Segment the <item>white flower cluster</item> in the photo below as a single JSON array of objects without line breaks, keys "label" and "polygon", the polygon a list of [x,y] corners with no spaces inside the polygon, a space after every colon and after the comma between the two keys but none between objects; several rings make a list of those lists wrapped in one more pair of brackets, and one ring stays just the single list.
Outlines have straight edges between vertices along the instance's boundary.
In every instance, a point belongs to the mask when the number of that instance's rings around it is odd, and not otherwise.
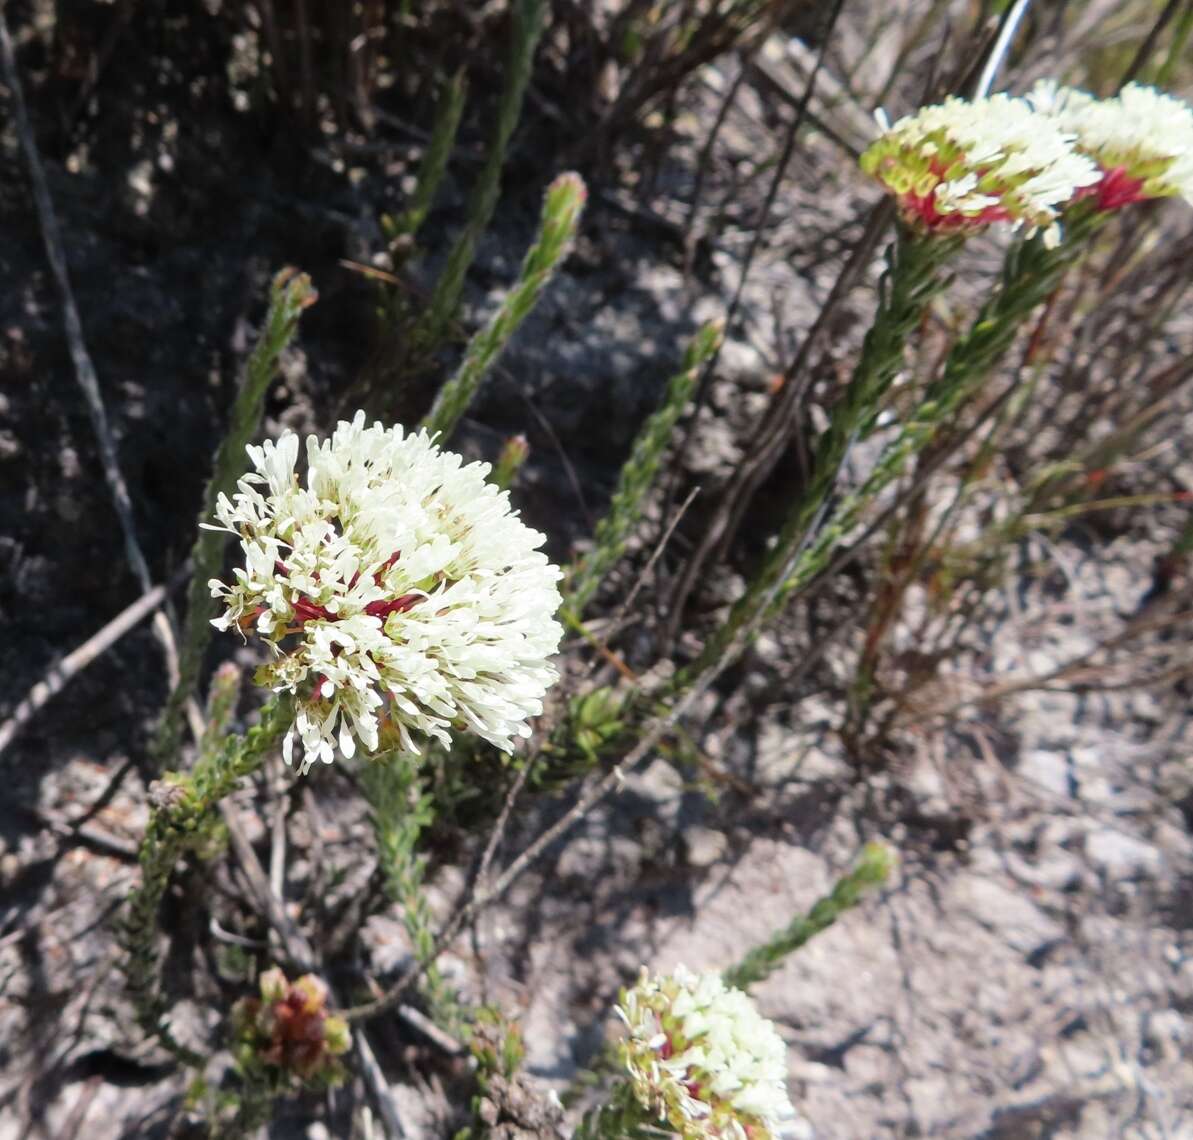
[{"label": "white flower cluster", "polygon": [[425,433],[405,435],[400,427],[367,426],[361,411],[351,423],[341,422],[328,442],[309,437],[305,485],[295,472],[300,442],[293,432],[248,451],[256,472],[243,475],[233,499],[221,495],[215,512],[220,527],[239,536],[246,563],[231,587],[213,579],[210,590],[227,604],[217,628],[254,627],[273,652],[259,680],[297,695],[296,720],[283,748],[289,764],[296,736],[302,741],[304,773],[316,759],[331,763],[336,750],[350,758],[359,744],[372,753],[383,743],[418,753],[417,737],[449,741],[449,728],[468,729],[506,751],[530,732],[526,719],[541,712],[541,698],[558,675],[547,659],[556,650],[562,631],[555,619],[560,573],[538,549],[545,537],[527,527],[510,508],[508,496],[484,480],[489,468],[438,448]]},{"label": "white flower cluster", "polygon": [[685,1140],[770,1140],[783,1120],[795,1115],[785,1089],[785,1045],[773,1024],[760,1015],[746,994],[726,986],[718,973],[694,974],[680,965],[672,974],[652,977],[644,967],[637,985],[623,991],[616,1011],[629,1029],[620,1051],[636,1098],[647,1110],[666,1122]]},{"label": "white flower cluster", "polygon": [[1045,232],[1045,240],[1054,241],[1060,236],[1055,223],[1060,210],[1083,188],[1099,181],[1098,166],[1072,148],[1073,138],[1051,117],[1039,114],[1027,101],[1003,94],[970,101],[952,97],[890,124],[880,115],[881,135],[861,158],[862,168],[882,181],[897,196],[905,220],[930,232],[970,232],[1000,221]]},{"label": "white flower cluster", "polygon": [[1029,102],[1040,112],[1053,118],[1065,132],[1074,135],[1076,148],[1097,162],[1103,176],[1097,192],[1099,208],[1112,209],[1141,199],[1178,196],[1193,204],[1193,108],[1183,101],[1146,85],[1129,84],[1115,97],[1100,100],[1084,91],[1058,85],[1054,80],[1040,80],[1028,95]]}]

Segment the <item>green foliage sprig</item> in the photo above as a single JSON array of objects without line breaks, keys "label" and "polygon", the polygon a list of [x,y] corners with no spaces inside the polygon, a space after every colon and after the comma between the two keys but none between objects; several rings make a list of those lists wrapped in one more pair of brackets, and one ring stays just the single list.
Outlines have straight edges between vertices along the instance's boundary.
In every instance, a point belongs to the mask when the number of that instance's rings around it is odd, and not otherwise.
[{"label": "green foliage sprig", "polygon": [[930,304],[949,282],[942,269],[962,245],[962,238],[920,236],[901,225],[887,252],[887,267],[879,284],[879,302],[872,325],[864,339],[860,357],[844,394],[831,411],[829,426],[817,441],[812,462],[810,482],[793,503],[771,553],[721,627],[710,638],[696,662],[676,675],[676,688],[683,688],[726,653],[742,630],[767,611],[806,544],[811,529],[828,504],[841,465],[853,440],[871,432],[891,384],[902,367],[906,343]]},{"label": "green foliage sprig", "polygon": [[529,445],[525,435],[519,434],[508,438],[502,448],[489,479],[493,484],[503,490],[508,489],[515,481],[519,472],[529,455]]},{"label": "green foliage sprig", "polygon": [[511,37],[504,73],[505,83],[498,106],[495,126],[484,164],[469,200],[465,226],[458,237],[436,282],[426,315],[414,338],[421,352],[432,352],[438,347],[457,310],[467,272],[473,261],[477,243],[490,222],[499,197],[501,174],[509,142],[520,117],[525,92],[531,73],[534,54],[543,28],[546,0],[514,0],[511,4]]},{"label": "green foliage sprig", "polygon": [[556,178],[546,191],[536,240],[525,256],[517,282],[488,323],[474,335],[456,372],[441,389],[422,426],[443,440],[448,438],[473,399],[483,379],[508,343],[509,339],[533,309],[546,285],[571,247],[586,198],[586,190],[582,179],[574,173],[565,173]]},{"label": "green foliage sprig", "polygon": [[659,1140],[674,1135],[671,1131],[658,1126],[657,1121],[644,1109],[635,1096],[629,1083],[625,1080],[616,1082],[610,1090],[604,1103],[584,1116],[573,1135],[573,1140]]},{"label": "green foliage sprig", "polygon": [[1089,242],[1105,222],[1107,214],[1081,204],[1066,213],[1063,242],[1050,249],[1040,235],[1014,245],[1008,253],[999,285],[977,314],[967,333],[952,346],[939,378],[930,386],[917,418],[934,416],[937,422],[954,410],[987,376],[1008,351],[1025,320],[1059,287],[1064,274],[1086,250]]},{"label": "green foliage sprig", "polygon": [[177,1042],[164,1018],[166,1004],[158,989],[158,952],[156,946],[157,914],[175,865],[184,852],[205,843],[219,803],[260,766],[264,758],[286,732],[294,716],[289,698],[275,698],[262,708],[260,722],[244,735],[225,740],[222,747],[203,754],[190,775],[169,774],[151,789],[151,812],[139,852],[141,883],[129,896],[120,934],[126,954],[123,965],[139,1026],[187,1065],[200,1065],[203,1059]]},{"label": "green foliage sprig", "polygon": [[862,485],[845,497],[813,541],[794,563],[770,607],[773,615],[792,593],[799,591],[824,570],[842,538],[852,529],[875,499],[903,473],[911,459],[923,452],[936,438],[940,430],[977,394],[995,366],[1002,360],[1025,321],[1058,287],[1063,277],[1104,222],[1105,215],[1078,207],[1066,226],[1065,241],[1050,249],[1039,236],[1012,247],[1007,256],[1000,283],[979,311],[966,334],[953,345],[940,372],[894,440],[888,443]]},{"label": "green foliage sprig", "polygon": [[387,896],[398,906],[417,961],[425,967],[421,985],[434,1020],[450,1033],[459,1034],[463,1016],[459,997],[435,964],[435,931],[424,889],[425,859],[416,851],[419,838],[434,818],[433,798],[423,787],[417,758],[400,752],[368,760],[361,771],[361,786],[371,810],[370,815]]},{"label": "green foliage sprig", "polygon": [[525,1059],[525,1045],[520,1026],[506,1017],[497,1006],[487,1005],[476,1009],[469,1035],[477,1091],[472,1100],[473,1124],[456,1133],[452,1140],[480,1140],[484,1137],[523,1135],[549,1140],[562,1140],[559,1124],[564,1110],[557,1100],[542,1096],[526,1078],[522,1071]]},{"label": "green foliage sprig", "polygon": [[[219,495],[231,493],[244,469],[245,448],[260,427],[266,392],[277,370],[280,357],[295,335],[301,313],[315,303],[317,295],[308,276],[287,267],[274,276],[265,323],[245,369],[244,378],[234,402],[228,429],[216,452],[199,519],[201,525],[212,519]],[[179,682],[168,699],[156,737],[154,751],[161,766],[169,765],[177,752],[185,704],[193,695],[202,661],[211,633],[211,621],[218,607],[210,592],[208,581],[220,574],[226,537],[223,532],[199,528],[191,555],[192,575],[189,589],[186,619],[179,652]]]},{"label": "green foliage sprig", "polygon": [[622,555],[628,536],[640,518],[646,496],[656,477],[676,424],[689,401],[701,368],[718,350],[724,335],[723,322],[715,321],[702,326],[687,347],[680,368],[671,378],[661,405],[643,426],[634,442],[630,456],[623,466],[607,513],[596,526],[593,549],[575,568],[567,588],[567,605],[577,617],[598,588],[605,575]]},{"label": "green foliage sprig", "polygon": [[864,849],[857,865],[838,880],[828,895],[818,900],[805,915],[799,916],[765,943],[753,949],[735,966],[723,973],[726,985],[745,990],[763,980],[778,968],[785,958],[837,921],[841,914],[858,904],[866,892],[885,883],[893,870],[895,859],[893,851],[882,843],[870,843]]},{"label": "green foliage sprig", "polygon": [[199,742],[200,763],[210,763],[224,746],[240,699],[242,678],[240,669],[230,662],[226,662],[218,668],[213,676],[207,698],[204,735]]},{"label": "green foliage sprig", "polygon": [[430,140],[417,171],[415,189],[409,206],[393,224],[392,238],[404,237],[411,240],[415,238],[431,207],[446,170],[457,135],[467,93],[467,80],[461,71],[454,74],[447,84],[437,107]]}]

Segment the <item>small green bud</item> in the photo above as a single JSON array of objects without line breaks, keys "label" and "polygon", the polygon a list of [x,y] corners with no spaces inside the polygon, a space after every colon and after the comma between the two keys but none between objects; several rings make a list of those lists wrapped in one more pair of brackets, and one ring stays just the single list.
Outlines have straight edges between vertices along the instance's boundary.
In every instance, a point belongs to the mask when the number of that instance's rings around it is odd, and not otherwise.
[{"label": "small green bud", "polygon": [[506,439],[490,477],[490,482],[502,489],[507,489],[513,482],[519,470],[528,457],[530,449],[525,435],[519,434]]},{"label": "small green bud", "polygon": [[230,1015],[234,1033],[238,1037],[242,1036],[249,1031],[254,1024],[260,1005],[256,998],[240,998],[233,1004]]},{"label": "small green bud", "polygon": [[349,1050],[351,1043],[351,1038],[348,1023],[344,1018],[332,1015],[326,1018],[323,1024],[324,1038],[328,1053],[334,1056],[341,1055]]},{"label": "small green bud", "polygon": [[868,886],[878,886],[887,882],[898,865],[898,856],[894,849],[882,843],[872,842],[865,846],[855,872],[856,877]]},{"label": "small green bud", "polygon": [[278,967],[273,967],[262,974],[259,980],[260,991],[262,1000],[271,1003],[281,1002],[285,999],[289,991],[289,984],[283,971]]}]

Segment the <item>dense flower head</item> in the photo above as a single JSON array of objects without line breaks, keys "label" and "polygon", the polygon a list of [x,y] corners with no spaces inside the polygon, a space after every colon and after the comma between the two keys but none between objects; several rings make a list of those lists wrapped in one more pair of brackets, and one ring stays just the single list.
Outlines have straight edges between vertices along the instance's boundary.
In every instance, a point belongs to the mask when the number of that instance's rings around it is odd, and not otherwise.
[{"label": "dense flower head", "polygon": [[794,1115],[785,1090],[785,1045],[773,1024],[761,1016],[745,993],[726,986],[718,973],[694,974],[681,966],[669,975],[651,976],[644,967],[637,985],[623,991],[616,1011],[629,1030],[619,1050],[637,1100],[686,1140],[770,1140],[782,1120]]},{"label": "dense flower head", "polygon": [[1183,101],[1147,85],[1127,84],[1115,98],[1098,99],[1084,91],[1059,85],[1053,80],[1039,80],[1027,98],[1039,111],[1052,117],[1064,131],[1075,135],[1075,146],[1099,165],[1101,180],[1082,194],[1093,199],[1100,210],[1111,210],[1144,199],[1178,196],[1193,204],[1193,108]]},{"label": "dense flower head", "polygon": [[932,233],[971,233],[1000,222],[1042,231],[1049,242],[1059,237],[1055,223],[1059,211],[1081,188],[1098,182],[1099,171],[1089,159],[1074,152],[1071,139],[1052,118],[1037,113],[1025,100],[1001,94],[970,101],[950,96],[942,104],[927,106],[891,125],[881,118],[882,133],[860,158],[862,169],[879,179],[897,198],[903,219],[915,228]]},{"label": "dense flower head", "polygon": [[227,605],[216,627],[254,628],[273,652],[257,678],[265,685],[296,694],[298,711],[283,750],[289,764],[296,736],[302,743],[304,772],[313,762],[354,755],[358,742],[369,753],[384,745],[418,753],[418,740],[432,737],[448,743],[450,728],[469,730],[509,752],[516,737],[530,736],[527,719],[541,712],[543,695],[558,675],[547,659],[556,650],[562,631],[555,618],[560,573],[538,549],[545,537],[521,523],[504,493],[485,480],[490,467],[439,449],[424,432],[405,434],[400,427],[366,426],[363,411],[350,423],[341,421],[329,441],[308,437],[306,481],[296,475],[299,440],[293,432],[248,451],[255,470],[242,477],[234,497],[220,496],[215,513],[221,527],[238,535],[245,559],[231,586],[213,579],[210,590]]},{"label": "dense flower head", "polygon": [[273,1068],[306,1082],[318,1079],[335,1084],[343,1075],[335,1058],[346,1052],[351,1042],[347,1023],[343,1018],[329,1014],[327,1009],[328,989],[318,977],[307,974],[290,983],[281,969],[275,967],[261,974],[259,982],[260,998],[242,998],[233,1005],[232,1017],[238,1063],[245,1069]]}]

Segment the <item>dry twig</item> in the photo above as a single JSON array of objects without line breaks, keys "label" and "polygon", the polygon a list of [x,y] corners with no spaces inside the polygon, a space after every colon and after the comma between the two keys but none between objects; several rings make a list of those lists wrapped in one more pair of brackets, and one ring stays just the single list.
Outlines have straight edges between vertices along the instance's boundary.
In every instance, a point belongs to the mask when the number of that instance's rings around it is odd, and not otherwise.
[{"label": "dry twig", "polygon": [[0,755],[4,752],[15,737],[53,696],[62,691],[72,678],[92,663],[151,613],[163,605],[170,591],[184,581],[190,567],[183,567],[168,584],[154,586],[48,671],[45,677],[35,685],[0,726]]},{"label": "dry twig", "polygon": [[[0,73],[10,93],[12,119],[26,159],[35,206],[47,255],[61,300],[66,338],[76,377],[85,397],[98,447],[105,478],[121,527],[127,561],[144,593],[149,595],[153,587],[148,565],[136,534],[132,504],[120,465],[116,445],[109,425],[97,375],[85,343],[80,317],[70,283],[62,238],[43,167],[27,113],[8,27],[0,7]],[[172,686],[177,683],[178,655],[173,630],[165,614],[156,611],[153,622],[154,630],[163,648]]]}]

